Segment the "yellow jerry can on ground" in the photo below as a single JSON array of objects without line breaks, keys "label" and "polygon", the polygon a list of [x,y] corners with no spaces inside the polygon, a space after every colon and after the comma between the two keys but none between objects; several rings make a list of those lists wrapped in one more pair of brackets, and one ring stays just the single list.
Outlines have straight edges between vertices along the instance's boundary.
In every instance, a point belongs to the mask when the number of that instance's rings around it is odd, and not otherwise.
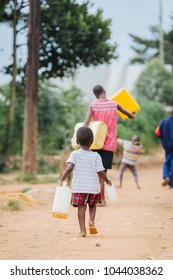
[{"label": "yellow jerry can on ground", "polygon": [[[121,89],[113,95],[110,99],[116,102],[121,106],[128,111],[132,113],[137,111],[140,110],[140,106],[138,104],[132,96],[125,88]],[[118,112],[118,113],[123,119],[128,118],[126,115],[119,111]]]},{"label": "yellow jerry can on ground", "polygon": [[[94,122],[90,122],[89,126],[93,132],[94,136],[94,140],[90,148],[93,150],[102,149],[102,148],[104,144],[107,132],[107,126],[104,122],[100,121],[92,121]],[[74,149],[78,149],[79,147],[79,146],[76,141],[76,133],[79,128],[82,127],[83,123],[77,123],[75,126],[73,136],[71,140],[71,144]]]}]

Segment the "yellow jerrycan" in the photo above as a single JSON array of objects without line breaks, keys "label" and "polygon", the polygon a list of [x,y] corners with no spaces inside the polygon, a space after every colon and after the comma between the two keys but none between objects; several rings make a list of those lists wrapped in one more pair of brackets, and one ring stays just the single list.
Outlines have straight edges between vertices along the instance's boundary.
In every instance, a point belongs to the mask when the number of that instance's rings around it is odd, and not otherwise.
[{"label": "yellow jerrycan", "polygon": [[67,182],[63,182],[63,186],[57,186],[56,189],[54,197],[53,205],[52,210],[52,216],[56,218],[58,218],[67,219],[68,217],[69,210],[71,201],[71,190],[67,184]]},{"label": "yellow jerrycan", "polygon": [[[89,126],[93,132],[94,136],[94,140],[90,148],[93,150],[102,149],[102,148],[104,144],[107,132],[107,126],[104,122],[100,121],[92,121],[94,122],[90,122]],[[77,143],[76,142],[76,133],[79,128],[82,127],[83,123],[77,123],[75,126],[73,136],[71,140],[71,144],[73,148],[74,149],[78,149],[79,147]]]},{"label": "yellow jerrycan", "polygon": [[[141,109],[139,105],[129,92],[124,88],[123,88],[121,89],[113,95],[110,99],[116,102],[121,106],[128,111],[132,113],[134,112],[134,113]],[[118,112],[118,114],[124,119],[129,117],[119,111]]]}]

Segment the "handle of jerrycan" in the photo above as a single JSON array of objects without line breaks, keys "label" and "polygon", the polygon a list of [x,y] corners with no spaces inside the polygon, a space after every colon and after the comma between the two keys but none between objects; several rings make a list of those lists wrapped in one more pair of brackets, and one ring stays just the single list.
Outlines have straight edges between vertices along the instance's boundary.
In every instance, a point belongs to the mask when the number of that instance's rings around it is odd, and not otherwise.
[{"label": "handle of jerrycan", "polygon": [[67,181],[63,181],[62,184],[63,187],[67,187],[67,188],[71,189]]}]

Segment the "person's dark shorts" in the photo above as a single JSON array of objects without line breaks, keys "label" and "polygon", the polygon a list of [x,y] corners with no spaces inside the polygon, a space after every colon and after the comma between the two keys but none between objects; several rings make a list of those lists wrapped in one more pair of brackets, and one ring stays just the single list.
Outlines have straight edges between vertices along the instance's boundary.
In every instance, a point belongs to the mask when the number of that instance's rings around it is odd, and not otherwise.
[{"label": "person's dark shorts", "polygon": [[100,150],[93,150],[93,151],[98,153],[101,157],[102,158],[103,166],[105,169],[105,170],[110,169],[112,169],[113,156],[113,152],[112,151]]},{"label": "person's dark shorts", "polygon": [[101,203],[101,193],[96,194],[82,193],[72,193],[72,195],[71,204],[75,207],[77,207],[79,205],[84,205],[88,204],[90,205],[94,205],[98,203]]}]

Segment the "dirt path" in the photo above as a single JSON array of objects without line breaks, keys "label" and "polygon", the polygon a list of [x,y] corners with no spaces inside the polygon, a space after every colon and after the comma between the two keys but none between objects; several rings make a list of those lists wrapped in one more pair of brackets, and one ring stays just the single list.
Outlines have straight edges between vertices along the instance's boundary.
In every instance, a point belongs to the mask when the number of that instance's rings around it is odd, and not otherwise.
[{"label": "dirt path", "polygon": [[[124,179],[124,187],[117,190],[119,198],[116,203],[108,203],[107,207],[98,207],[96,221],[99,232],[99,235],[89,235],[85,238],[78,237],[78,228],[77,213],[75,208],[71,207],[69,217],[67,220],[52,218],[51,211],[56,184],[38,185],[32,185],[32,197],[36,198],[37,202],[32,206],[28,206],[22,203],[22,210],[16,211],[7,210],[2,207],[2,197],[0,200],[1,205],[0,212],[0,260],[7,260],[11,259],[18,260],[25,259],[38,260],[48,260],[52,259],[69,260],[99,260],[103,259],[108,260],[145,260],[149,259],[160,260],[173,260],[173,189],[165,188],[160,185],[163,154],[157,154],[151,158],[143,157],[138,167],[138,171],[142,189],[140,190],[136,189],[131,174],[127,172]],[[27,184],[11,184],[9,185],[0,185],[0,193],[7,192],[20,192]],[[115,168],[108,173],[116,184],[117,170]]]}]

